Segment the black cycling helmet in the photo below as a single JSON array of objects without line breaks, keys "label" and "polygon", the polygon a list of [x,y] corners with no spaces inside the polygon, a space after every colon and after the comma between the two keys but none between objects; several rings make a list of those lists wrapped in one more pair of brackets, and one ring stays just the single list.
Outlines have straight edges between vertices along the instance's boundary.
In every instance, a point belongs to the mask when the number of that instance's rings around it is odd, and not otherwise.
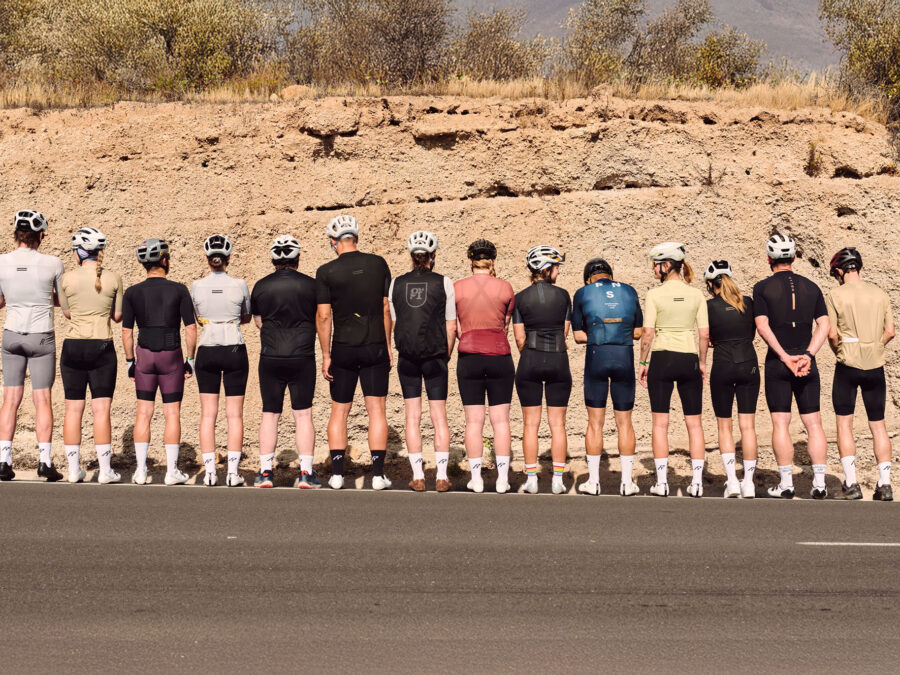
[{"label": "black cycling helmet", "polygon": [[837,278],[837,271],[840,270],[844,272],[861,270],[863,266],[862,258],[858,250],[852,247],[848,247],[842,249],[835,254],[831,260],[830,265],[830,275]]},{"label": "black cycling helmet", "polygon": [[478,239],[469,246],[467,254],[468,258],[473,261],[480,260],[495,260],[497,256],[497,250],[495,245],[491,242],[485,239]]},{"label": "black cycling helmet", "polygon": [[601,258],[593,258],[587,262],[584,268],[584,282],[586,285],[594,274],[606,274],[612,277],[613,273],[612,267],[606,260]]}]

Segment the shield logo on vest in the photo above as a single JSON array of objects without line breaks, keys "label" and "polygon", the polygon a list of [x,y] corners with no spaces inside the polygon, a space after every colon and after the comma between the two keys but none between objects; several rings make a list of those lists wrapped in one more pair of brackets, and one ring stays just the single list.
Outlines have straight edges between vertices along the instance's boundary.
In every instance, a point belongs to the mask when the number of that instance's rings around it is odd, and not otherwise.
[{"label": "shield logo on vest", "polygon": [[408,283],[406,286],[406,298],[408,305],[413,308],[423,307],[427,299],[427,293],[428,287],[427,283]]}]

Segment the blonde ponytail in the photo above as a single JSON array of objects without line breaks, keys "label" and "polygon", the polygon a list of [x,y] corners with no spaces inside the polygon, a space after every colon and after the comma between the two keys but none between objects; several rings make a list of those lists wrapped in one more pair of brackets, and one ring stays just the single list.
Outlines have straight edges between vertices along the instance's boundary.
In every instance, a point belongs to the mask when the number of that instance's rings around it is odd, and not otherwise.
[{"label": "blonde ponytail", "polygon": [[732,278],[726,275],[722,275],[719,279],[721,286],[721,295],[724,301],[742,313],[744,313],[746,309],[744,298],[737,285]]},{"label": "blonde ponytail", "polygon": [[691,284],[694,278],[694,273],[691,266],[687,261],[682,261],[682,275],[685,283]]},{"label": "blonde ponytail", "polygon": [[102,250],[98,252],[96,270],[96,277],[94,286],[97,293],[100,293],[102,290],[102,278],[103,264],[103,252]]},{"label": "blonde ponytail", "polygon": [[494,260],[490,259],[481,259],[472,261],[472,270],[480,269],[478,270],[488,269],[491,276],[496,277],[495,269]]}]

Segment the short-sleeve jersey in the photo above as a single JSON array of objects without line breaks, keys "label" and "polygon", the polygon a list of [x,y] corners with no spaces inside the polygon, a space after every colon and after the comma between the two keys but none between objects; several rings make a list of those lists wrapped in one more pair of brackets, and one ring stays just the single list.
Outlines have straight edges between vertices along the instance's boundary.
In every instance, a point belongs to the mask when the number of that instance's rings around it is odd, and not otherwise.
[{"label": "short-sleeve jersey", "polygon": [[643,327],[643,316],[637,293],[632,286],[609,279],[601,279],[594,283],[583,286],[574,295],[572,329],[587,333],[589,345],[633,345],[634,330]]}]

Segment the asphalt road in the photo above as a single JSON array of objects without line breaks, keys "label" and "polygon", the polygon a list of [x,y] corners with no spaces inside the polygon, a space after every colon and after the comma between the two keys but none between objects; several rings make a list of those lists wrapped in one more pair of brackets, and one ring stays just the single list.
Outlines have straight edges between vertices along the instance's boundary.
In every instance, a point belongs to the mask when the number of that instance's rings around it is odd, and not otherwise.
[{"label": "asphalt road", "polygon": [[12,484],[0,484],[0,669],[5,672],[122,672],[393,671],[397,672],[640,671],[748,672],[753,671],[898,672],[900,665],[900,546],[806,546],[797,542],[900,543],[900,504],[798,501],[502,495],[382,493],[145,486]]}]

